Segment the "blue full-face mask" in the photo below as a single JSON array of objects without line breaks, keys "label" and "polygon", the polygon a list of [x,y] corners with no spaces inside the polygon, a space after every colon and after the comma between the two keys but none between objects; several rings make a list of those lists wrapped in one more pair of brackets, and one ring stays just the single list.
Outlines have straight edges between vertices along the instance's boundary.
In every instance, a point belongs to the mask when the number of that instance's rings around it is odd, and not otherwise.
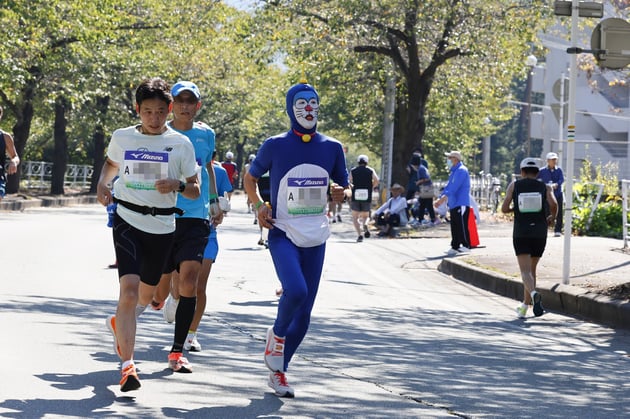
[{"label": "blue full-face mask", "polygon": [[306,83],[298,83],[290,88],[286,96],[286,111],[291,120],[291,128],[303,134],[312,134],[316,132],[317,110],[314,114],[315,118],[314,123],[301,125],[296,116],[296,104],[300,111],[306,106],[312,107],[316,105],[318,110],[319,103],[319,97],[317,92],[314,87]]}]

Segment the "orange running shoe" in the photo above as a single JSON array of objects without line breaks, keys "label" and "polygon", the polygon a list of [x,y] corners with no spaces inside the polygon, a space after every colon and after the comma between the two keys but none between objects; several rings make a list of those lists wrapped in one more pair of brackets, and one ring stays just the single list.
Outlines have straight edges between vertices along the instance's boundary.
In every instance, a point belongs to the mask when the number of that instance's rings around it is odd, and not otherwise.
[{"label": "orange running shoe", "polygon": [[181,352],[170,352],[168,358],[169,368],[175,372],[184,373],[192,373],[192,366],[189,362],[183,355]]},{"label": "orange running shoe", "polygon": [[113,337],[113,345],[114,351],[118,356],[118,357],[122,359],[121,351],[117,341],[116,330],[116,316],[114,315],[110,315],[106,320],[106,324]]},{"label": "orange running shoe", "polygon": [[141,386],[136,370],[135,366],[132,364],[121,370],[122,377],[120,381],[120,391],[125,392],[136,390],[140,388]]}]

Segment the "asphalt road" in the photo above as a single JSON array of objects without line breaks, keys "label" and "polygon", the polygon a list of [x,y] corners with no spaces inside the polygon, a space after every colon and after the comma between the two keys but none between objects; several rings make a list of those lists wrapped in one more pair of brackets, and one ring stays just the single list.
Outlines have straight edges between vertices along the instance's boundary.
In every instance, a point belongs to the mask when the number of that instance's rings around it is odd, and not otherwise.
[{"label": "asphalt road", "polygon": [[199,331],[203,352],[188,355],[195,369],[193,374],[173,374],[167,368],[166,358],[174,327],[164,322],[159,312],[146,311],[139,324],[136,356],[143,388],[131,394],[118,391],[119,367],[104,320],[115,308],[118,291],[116,271],[106,268],[115,259],[104,208],[93,205],[64,208],[28,209],[23,212],[0,213],[2,233],[0,283],[0,332],[4,339],[0,351],[4,363],[0,388],[0,417],[108,417],[273,418],[566,417],[630,417],[628,372],[630,368],[630,333],[551,313],[524,321],[514,318],[515,301],[477,289],[436,271],[449,239],[395,240],[368,239],[356,244],[354,234],[336,225],[328,244],[326,264],[311,327],[286,376],[296,392],[296,399],[278,399],[266,385],[267,370],[262,362],[264,332],[274,319],[277,300],[274,293],[277,283],[268,251],[257,245],[258,231],[239,196],[235,196],[234,209],[218,233],[221,249],[210,279],[207,311]]}]

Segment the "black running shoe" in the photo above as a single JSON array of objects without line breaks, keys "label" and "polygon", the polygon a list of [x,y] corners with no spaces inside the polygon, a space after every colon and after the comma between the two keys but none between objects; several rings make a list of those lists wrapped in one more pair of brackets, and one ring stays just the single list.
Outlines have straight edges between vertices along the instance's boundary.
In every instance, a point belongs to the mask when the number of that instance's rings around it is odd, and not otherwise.
[{"label": "black running shoe", "polygon": [[542,305],[542,299],[541,295],[537,292],[535,291],[532,297],[533,303],[533,312],[536,317],[542,316],[543,312],[544,314],[544,309]]}]

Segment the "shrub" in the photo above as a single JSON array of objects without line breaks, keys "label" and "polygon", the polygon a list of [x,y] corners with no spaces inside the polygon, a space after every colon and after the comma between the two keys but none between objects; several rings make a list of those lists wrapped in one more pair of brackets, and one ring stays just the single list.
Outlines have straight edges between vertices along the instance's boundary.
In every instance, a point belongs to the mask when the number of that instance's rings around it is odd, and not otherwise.
[{"label": "shrub", "polygon": [[593,199],[589,200],[591,205],[578,207],[574,211],[574,219],[573,224],[575,233],[579,235],[598,236],[616,238],[621,239],[623,234],[622,217],[622,200],[618,197],[614,197],[606,202],[598,204],[589,225],[588,222],[591,212]]},{"label": "shrub", "polygon": [[[575,197],[573,208],[573,233],[580,235],[599,236],[615,238],[622,238],[623,232],[623,225],[622,199],[619,195],[619,183],[616,175],[618,167],[617,163],[608,163],[602,166],[596,166],[594,170],[592,164],[589,160],[585,160],[580,171],[580,182],[576,184],[574,189]],[[589,224],[589,217],[599,189],[599,184],[603,185],[603,194],[601,198],[604,202],[598,203]]]}]

